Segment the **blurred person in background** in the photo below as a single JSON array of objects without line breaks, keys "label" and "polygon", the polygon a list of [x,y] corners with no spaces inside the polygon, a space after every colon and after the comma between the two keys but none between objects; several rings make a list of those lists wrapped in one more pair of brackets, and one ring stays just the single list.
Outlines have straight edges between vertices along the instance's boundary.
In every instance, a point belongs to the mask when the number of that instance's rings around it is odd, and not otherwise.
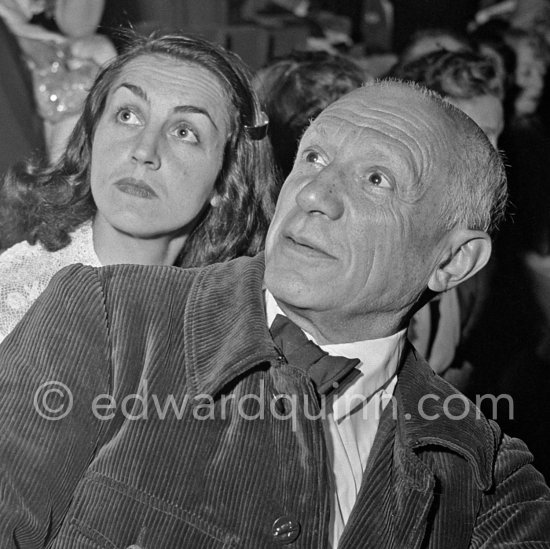
[{"label": "blurred person in background", "polygon": [[538,465],[546,478],[550,478],[550,443],[547,434],[550,411],[548,398],[540,399],[540,394],[550,394],[550,379],[547,372],[550,362],[550,163],[550,132],[539,112],[544,91],[543,84],[547,69],[544,50],[534,34],[523,31],[513,31],[504,38],[515,51],[517,62],[515,73],[515,93],[510,104],[509,121],[501,141],[508,161],[508,177],[513,216],[506,225],[499,241],[498,251],[502,267],[501,294],[495,316],[500,319],[503,333],[510,334],[496,358],[501,360],[493,368],[499,372],[499,392],[513,395],[516,414],[503,426],[516,436],[521,436],[531,444]]},{"label": "blurred person in background", "polygon": [[466,35],[443,28],[427,28],[418,31],[412,35],[399,55],[399,63],[402,64],[408,63],[429,53],[442,50],[447,51],[468,51],[473,49],[472,44]]},{"label": "blurred person in background", "polygon": [[455,51],[440,49],[410,61],[403,60],[393,68],[389,76],[404,80],[415,82],[442,95],[446,100],[459,108],[474,120],[487,136],[492,144],[496,149],[498,139],[503,130],[504,124],[504,116],[502,99],[504,92],[497,70],[491,60],[472,51],[465,50]]},{"label": "blurred person in background", "polygon": [[[508,102],[507,123],[502,139],[502,146],[508,161],[508,176],[510,195],[513,208],[511,221],[507,223],[501,240],[500,255],[504,266],[509,271],[510,283],[528,288],[528,294],[532,296],[541,315],[537,330],[529,330],[529,338],[522,338],[521,344],[534,337],[538,348],[537,355],[544,360],[548,359],[550,347],[550,305],[548,301],[550,270],[550,170],[548,162],[550,155],[550,133],[539,113],[547,69],[544,45],[535,35],[516,29],[509,29],[503,36],[504,41],[515,53],[514,85]],[[523,301],[523,296],[518,295],[518,300]],[[518,313],[522,308],[521,304],[519,309],[514,308]]]},{"label": "blurred person in background", "polygon": [[516,59],[514,79],[517,90],[514,98],[513,111],[511,115],[511,121],[518,120],[536,114],[543,90],[546,67],[545,50],[543,44],[536,36],[517,29],[509,29],[503,36],[505,43],[514,50]]},{"label": "blurred person in background", "polygon": [[42,120],[39,115],[33,91],[32,76],[29,69],[23,59],[23,53],[16,37],[0,16],[0,123],[4,133],[3,137],[0,143],[0,180],[12,164],[26,159],[32,155],[41,156],[45,153],[45,141]]},{"label": "blurred person in background", "polygon": [[270,146],[265,134],[260,105],[250,83],[248,70],[236,56],[206,41],[173,35],[135,39],[128,49],[99,74],[87,98],[83,113],[59,162],[43,167],[29,164],[13,170],[7,178],[0,199],[0,235],[8,242],[12,234],[27,234],[27,241],[13,246],[0,256],[0,339],[6,336],[44,289],[56,271],[74,262],[97,266],[119,263],[201,266],[260,251],[272,209],[271,189],[276,186]]},{"label": "blurred person in background", "polygon": [[[490,271],[486,268],[460,286],[438,295],[418,311],[412,319],[409,330],[409,336],[412,342],[436,372],[463,391],[467,389],[471,378],[473,366],[469,355],[471,335],[475,332],[489,292]],[[439,93],[447,101],[463,111],[482,129],[493,146],[497,148],[498,140],[504,126],[502,83],[492,61],[476,53],[468,51],[452,51],[438,50],[408,63],[399,63],[391,73],[393,77],[417,83]]]},{"label": "blurred person in background", "polygon": [[291,171],[302,134],[323,109],[340,97],[373,79],[352,61],[343,57],[325,52],[296,52],[276,60],[256,73],[253,83],[269,119],[269,137],[273,146],[274,155],[283,180]]},{"label": "blurred person in background", "polygon": [[488,392],[507,395],[513,399],[514,413],[499,420],[505,430],[529,442],[535,457],[535,462],[546,478],[550,478],[550,444],[547,433],[550,416],[550,380],[548,373],[550,362],[550,169],[549,165],[550,147],[548,85],[548,46],[550,5],[545,1],[521,0],[507,17],[490,21],[476,30],[473,36],[481,35],[481,42],[488,38],[504,56],[511,81],[505,103],[506,124],[500,143],[506,158],[511,207],[509,215],[496,242],[497,267],[492,287],[493,296],[484,324],[484,334],[475,340],[487,366],[475,383],[475,392],[482,394]]},{"label": "blurred person in background", "polygon": [[100,67],[117,54],[109,39],[96,33],[103,12],[105,0],[0,0],[0,16],[17,39],[32,73],[35,93],[39,113],[43,120],[48,154],[51,159],[57,159],[63,150],[67,139],[81,112],[84,99]]},{"label": "blurred person in background", "polygon": [[502,84],[504,108],[506,114],[509,110],[508,103],[513,101],[513,97],[515,94],[515,80],[516,58],[514,51],[503,39],[503,35],[508,28],[508,24],[501,20],[493,19],[482,25],[476,26],[469,35],[478,53],[492,60],[496,70],[498,77]]}]

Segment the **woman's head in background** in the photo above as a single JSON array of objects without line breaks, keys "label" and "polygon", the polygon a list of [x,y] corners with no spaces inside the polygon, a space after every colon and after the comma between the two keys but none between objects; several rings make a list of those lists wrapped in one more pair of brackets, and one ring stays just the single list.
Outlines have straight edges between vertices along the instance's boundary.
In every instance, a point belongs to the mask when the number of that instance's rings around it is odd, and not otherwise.
[{"label": "woman's head in background", "polygon": [[294,52],[293,54],[275,61],[258,72],[254,80],[254,86],[263,104],[270,121],[269,136],[273,146],[274,155],[284,179],[291,171],[300,138],[310,123],[325,108],[340,97],[372,79],[350,60],[323,52]]},{"label": "woman's head in background", "polygon": [[503,128],[504,120],[502,100],[503,94],[502,85],[493,63],[488,59],[476,53],[468,51],[452,52],[440,50],[431,53],[409,63],[397,65],[391,73],[391,77],[415,82],[442,95],[446,100],[462,110],[475,121],[486,134],[492,144],[496,147],[498,138]]},{"label": "woman's head in background", "polygon": [[431,28],[422,30],[415,32],[399,55],[399,64],[405,64],[424,56],[430,53],[441,50],[448,51],[469,51],[473,50],[473,46],[468,37],[459,33],[447,29]]},{"label": "woman's head in background", "polygon": [[514,51],[516,60],[514,75],[514,79],[517,90],[514,102],[514,108],[516,116],[529,115],[536,111],[543,91],[547,65],[544,45],[538,36],[519,29],[509,29],[503,36],[505,43]]}]

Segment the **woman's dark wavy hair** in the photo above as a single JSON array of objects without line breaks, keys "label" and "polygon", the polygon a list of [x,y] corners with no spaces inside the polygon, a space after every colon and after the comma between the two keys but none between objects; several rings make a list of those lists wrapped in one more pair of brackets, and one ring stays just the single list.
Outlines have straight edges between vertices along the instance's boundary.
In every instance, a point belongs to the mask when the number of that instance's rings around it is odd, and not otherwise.
[{"label": "woman's dark wavy hair", "polygon": [[502,96],[501,84],[492,61],[485,57],[476,53],[467,51],[453,52],[439,50],[426,55],[408,63],[396,65],[392,70],[390,76],[396,78],[417,83],[437,92],[444,97],[449,97],[457,99],[470,99],[484,95]]},{"label": "woman's dark wavy hair", "polygon": [[225,148],[222,168],[215,184],[220,200],[215,207],[207,207],[202,218],[188,238],[177,261],[180,266],[200,266],[219,261],[225,261],[241,255],[253,255],[261,250],[274,206],[274,199],[277,185],[270,144],[267,139],[255,140],[247,128],[254,127],[261,119],[260,104],[250,82],[251,74],[240,58],[221,47],[202,39],[178,34],[164,35],[153,34],[147,37],[129,36],[129,47],[110,64],[100,72],[87,97],[82,114],[71,135],[66,150],[55,165],[44,167],[31,162],[14,168],[6,177],[0,197],[0,233],[4,240],[4,246],[11,244],[15,233],[20,233],[32,244],[39,242],[49,251],[61,249],[70,243],[71,233],[81,224],[95,216],[96,208],[91,192],[89,176],[94,133],[105,107],[107,97],[113,84],[125,66],[131,61],[141,56],[154,55],[166,56],[205,68],[218,79],[233,109],[230,114],[231,133]]}]

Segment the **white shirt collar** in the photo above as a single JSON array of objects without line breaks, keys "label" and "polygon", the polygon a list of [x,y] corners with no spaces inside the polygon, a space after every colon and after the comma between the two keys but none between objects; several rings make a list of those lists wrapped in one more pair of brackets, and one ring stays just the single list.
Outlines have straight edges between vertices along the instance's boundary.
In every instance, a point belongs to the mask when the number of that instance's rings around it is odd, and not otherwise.
[{"label": "white shirt collar", "polygon": [[[350,412],[349,401],[357,395],[362,395],[367,399],[382,390],[392,394],[395,386],[395,378],[406,339],[407,328],[387,337],[339,344],[319,345],[323,350],[331,355],[344,356],[350,358],[357,358],[362,362],[358,367],[362,374],[355,382],[338,395],[333,404],[335,418]],[[270,327],[277,314],[285,315],[278,305],[272,294],[266,289],[265,294],[267,323]],[[314,338],[304,331],[308,338],[316,343]]]}]

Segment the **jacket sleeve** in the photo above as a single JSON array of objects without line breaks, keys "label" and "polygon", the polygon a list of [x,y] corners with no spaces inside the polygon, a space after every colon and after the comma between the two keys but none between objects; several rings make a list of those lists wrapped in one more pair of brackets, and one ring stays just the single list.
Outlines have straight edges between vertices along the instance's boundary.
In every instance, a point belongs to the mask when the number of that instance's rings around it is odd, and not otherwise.
[{"label": "jacket sleeve", "polygon": [[110,392],[110,365],[106,315],[102,291],[97,272],[93,268],[76,265],[64,269],[54,277],[51,283],[22,320],[0,346],[0,518],[0,547],[30,549],[44,547],[58,529],[68,508],[75,489],[94,454],[105,422],[98,413],[93,413],[93,398]]},{"label": "jacket sleeve", "polygon": [[476,548],[510,547],[519,548],[550,547],[550,491],[541,474],[531,465],[532,455],[521,440],[503,435],[497,453],[493,488],[483,496],[480,510],[474,530],[471,547]]}]

